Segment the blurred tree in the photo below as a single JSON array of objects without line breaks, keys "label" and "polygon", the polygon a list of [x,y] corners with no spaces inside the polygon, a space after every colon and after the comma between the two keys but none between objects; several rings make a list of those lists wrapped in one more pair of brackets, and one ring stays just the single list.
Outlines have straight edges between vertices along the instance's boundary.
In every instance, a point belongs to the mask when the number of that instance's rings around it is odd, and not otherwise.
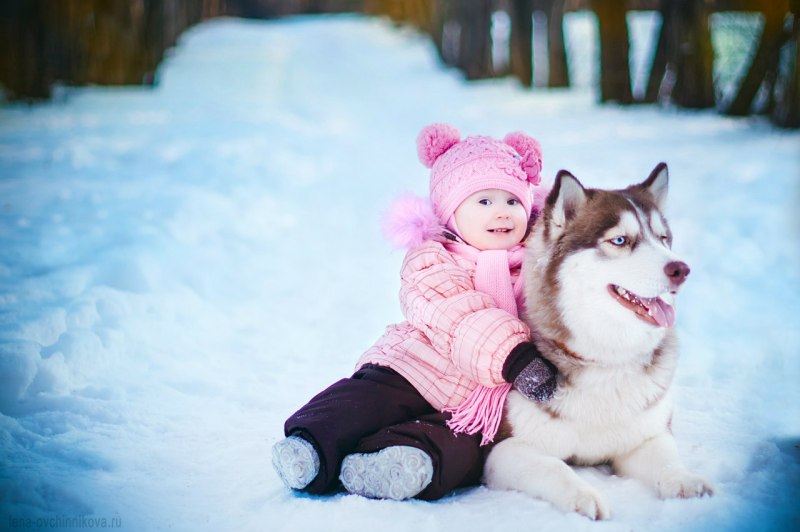
[{"label": "blurred tree", "polygon": [[786,28],[788,36],[788,42],[784,46],[786,57],[786,67],[783,75],[779,75],[774,88],[775,102],[771,117],[774,123],[783,127],[800,128],[800,66],[797,62],[800,62],[800,0],[792,0],[790,10],[791,16]]},{"label": "blurred tree", "polygon": [[661,100],[661,89],[667,70],[667,64],[668,48],[670,44],[669,37],[673,31],[670,25],[673,19],[669,16],[666,5],[662,5],[660,12],[661,24],[656,44],[647,85],[643,98],[643,102],[654,103]]},{"label": "blurred tree", "polygon": [[600,98],[601,102],[616,101],[623,104],[628,104],[633,102],[629,64],[629,36],[627,26],[626,13],[627,9],[625,3],[617,0],[590,0],[589,4],[597,17],[600,42]]},{"label": "blurred tree", "polygon": [[[570,86],[563,23],[565,11],[591,9],[597,17],[600,49],[600,100],[632,103],[627,14],[630,10],[660,10],[662,20],[643,102],[668,101],[681,107],[704,108],[716,105],[712,71],[714,60],[708,14],[720,11],[761,11],[765,20],[763,33],[747,70],[733,97],[721,105],[723,112],[733,115],[767,113],[776,124],[800,128],[800,83],[798,69],[800,18],[800,0],[513,0],[133,0],[125,3],[106,0],[1,0],[0,5],[0,81],[9,99],[48,98],[53,84],[155,84],[155,72],[165,50],[174,44],[182,31],[205,18],[226,15],[267,18],[306,13],[357,12],[388,17],[399,24],[411,24],[430,35],[443,62],[460,69],[469,80],[513,74],[526,86],[533,86],[534,63],[547,60],[549,87]],[[510,19],[509,68],[497,70],[493,64],[493,46],[500,44],[492,42],[493,11],[504,10]],[[546,32],[541,39],[533,32]]]},{"label": "blurred tree", "polygon": [[54,84],[80,85],[90,83],[111,85],[153,83],[155,70],[164,52],[184,29],[200,21],[205,16],[218,16],[224,9],[226,0],[136,0],[129,2],[114,2],[107,0],[4,0],[0,5],[0,79],[11,99],[32,99],[49,97]]},{"label": "blurred tree", "polygon": [[510,71],[525,87],[531,87],[533,83],[533,0],[510,0],[511,31],[510,42]]},{"label": "blurred tree", "polygon": [[766,83],[771,96],[779,65],[781,48],[789,36],[784,30],[784,22],[788,7],[785,2],[779,1],[763,2],[761,6],[764,23],[757,50],[752,59],[746,74],[742,80],[735,96],[723,112],[728,115],[743,116],[750,114],[754,99],[762,86]]},{"label": "blurred tree", "polygon": [[492,5],[491,0],[471,0],[467,1],[451,0],[450,12],[459,26],[460,34],[456,66],[465,73],[467,79],[473,80],[493,77],[491,29]]},{"label": "blurred tree", "polygon": [[508,0],[508,10],[511,21],[510,56],[510,73],[520,80],[527,87],[533,87],[533,68],[537,55],[543,60],[543,52],[533,50],[533,16],[535,11],[539,12],[547,18],[547,43],[548,87],[569,87],[569,78],[563,28],[563,17],[565,6],[565,0]]},{"label": "blurred tree", "polygon": [[563,23],[563,19],[565,7],[565,0],[547,0],[546,5],[546,9],[548,25],[548,86],[552,88],[561,87],[567,87],[570,85],[566,49],[564,38]]},{"label": "blurred tree", "polygon": [[[0,78],[8,96],[12,99],[19,98],[29,99],[46,98],[50,96],[51,85],[58,79],[58,70],[69,67],[70,55],[64,52],[60,53],[58,47],[53,45],[54,37],[47,38],[41,2],[16,0],[0,2]],[[45,55],[50,55],[50,61],[44,62],[37,59]]]},{"label": "blurred tree", "polygon": [[664,20],[663,27],[667,34],[667,58],[669,74],[672,78],[664,91],[667,98],[677,105],[687,108],[705,108],[714,107],[715,103],[713,84],[713,50],[711,42],[708,17],[709,13],[705,1],[687,0],[664,0],[662,13]]}]

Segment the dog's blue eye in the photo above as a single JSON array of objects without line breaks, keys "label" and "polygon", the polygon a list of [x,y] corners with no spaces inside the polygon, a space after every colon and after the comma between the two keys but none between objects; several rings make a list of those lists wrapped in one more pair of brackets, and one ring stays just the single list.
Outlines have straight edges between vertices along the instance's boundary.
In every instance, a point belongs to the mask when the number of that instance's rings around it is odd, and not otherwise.
[{"label": "dog's blue eye", "polygon": [[619,236],[609,240],[610,243],[615,246],[620,247],[625,246],[628,242],[628,238],[624,236]]}]

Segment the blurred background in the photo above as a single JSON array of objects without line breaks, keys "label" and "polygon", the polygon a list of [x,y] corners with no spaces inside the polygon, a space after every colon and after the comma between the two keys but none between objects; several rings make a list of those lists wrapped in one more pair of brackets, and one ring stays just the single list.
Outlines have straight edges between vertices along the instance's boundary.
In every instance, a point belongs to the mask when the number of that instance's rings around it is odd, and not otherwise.
[{"label": "blurred background", "polygon": [[[351,12],[383,17],[428,34],[442,62],[460,70],[468,80],[513,76],[526,87],[569,87],[581,81],[571,77],[573,57],[565,44],[563,18],[578,11],[591,13],[597,25],[592,84],[600,102],[612,101],[622,105],[649,103],[696,109],[712,109],[731,116],[766,115],[777,127],[800,128],[800,71],[797,64],[800,47],[800,0],[239,0],[4,0],[0,5],[0,96],[7,101],[32,101],[50,98],[58,85],[157,85],[157,66],[184,30],[202,21],[217,17],[269,18]],[[643,67],[635,71],[630,45],[631,14],[646,11],[654,17]]]}]

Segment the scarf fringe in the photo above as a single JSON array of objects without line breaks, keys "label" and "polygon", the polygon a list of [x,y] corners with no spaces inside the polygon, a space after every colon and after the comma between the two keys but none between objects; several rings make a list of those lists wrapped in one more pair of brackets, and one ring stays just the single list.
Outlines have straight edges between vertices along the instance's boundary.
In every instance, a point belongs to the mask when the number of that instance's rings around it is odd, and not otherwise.
[{"label": "scarf fringe", "polygon": [[463,403],[456,407],[448,408],[443,411],[453,414],[447,425],[456,433],[465,433],[471,435],[482,433],[481,445],[483,446],[493,442],[500,426],[506,398],[512,386],[507,383],[496,387],[490,388],[480,384]]}]

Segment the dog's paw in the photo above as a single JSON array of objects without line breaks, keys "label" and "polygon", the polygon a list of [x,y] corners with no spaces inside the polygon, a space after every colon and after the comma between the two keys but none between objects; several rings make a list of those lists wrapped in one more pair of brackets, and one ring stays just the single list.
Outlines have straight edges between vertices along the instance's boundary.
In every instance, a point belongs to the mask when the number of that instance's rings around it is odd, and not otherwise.
[{"label": "dog's paw", "polygon": [[587,485],[576,488],[571,495],[554,502],[559,509],[565,512],[575,512],[585,516],[593,520],[602,520],[610,518],[610,512],[609,507],[602,494],[590,486]]},{"label": "dog's paw", "polygon": [[661,498],[690,498],[708,496],[713,495],[713,488],[706,480],[699,476],[684,470],[685,471],[673,471],[665,474],[663,478],[657,482],[656,488]]}]

